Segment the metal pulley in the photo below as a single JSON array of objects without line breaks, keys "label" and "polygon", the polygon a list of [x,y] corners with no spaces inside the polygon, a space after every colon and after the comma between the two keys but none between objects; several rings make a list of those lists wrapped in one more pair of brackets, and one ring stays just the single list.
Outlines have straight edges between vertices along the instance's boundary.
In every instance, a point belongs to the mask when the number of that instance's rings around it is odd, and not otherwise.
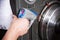
[{"label": "metal pulley", "polygon": [[39,36],[41,40],[53,40],[53,38],[55,34],[60,32],[60,2],[56,1],[55,1],[48,3],[44,8],[39,16],[39,17],[38,21],[39,19],[38,30]]}]

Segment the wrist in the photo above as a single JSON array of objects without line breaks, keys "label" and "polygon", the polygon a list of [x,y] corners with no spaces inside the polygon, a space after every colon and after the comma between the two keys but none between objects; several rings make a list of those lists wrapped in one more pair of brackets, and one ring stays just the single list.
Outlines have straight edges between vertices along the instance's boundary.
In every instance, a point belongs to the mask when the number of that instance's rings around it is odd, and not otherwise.
[{"label": "wrist", "polygon": [[17,33],[16,32],[16,31],[9,29],[11,30],[8,30],[2,40],[17,40],[18,36],[19,37]]}]

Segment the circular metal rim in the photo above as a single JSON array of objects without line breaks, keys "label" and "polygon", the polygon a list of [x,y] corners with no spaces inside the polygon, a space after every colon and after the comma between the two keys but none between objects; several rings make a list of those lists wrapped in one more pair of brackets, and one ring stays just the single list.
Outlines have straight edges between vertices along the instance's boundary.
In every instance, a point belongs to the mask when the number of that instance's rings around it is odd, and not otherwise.
[{"label": "circular metal rim", "polygon": [[46,6],[43,10],[40,16],[39,17],[39,23],[41,20],[43,14],[44,16],[44,13],[50,5],[57,3],[59,3],[60,5],[60,2],[56,1],[52,2],[50,2],[47,7],[47,4]]},{"label": "circular metal rim", "polygon": [[51,5],[55,3],[60,3],[59,1],[51,1],[53,2],[49,2],[43,9],[39,17],[37,18],[39,18],[38,20],[39,22],[41,18],[46,9]]},{"label": "circular metal rim", "polygon": [[26,0],[25,1],[26,3],[31,5],[35,3],[37,1],[35,0],[33,2],[29,2]]}]

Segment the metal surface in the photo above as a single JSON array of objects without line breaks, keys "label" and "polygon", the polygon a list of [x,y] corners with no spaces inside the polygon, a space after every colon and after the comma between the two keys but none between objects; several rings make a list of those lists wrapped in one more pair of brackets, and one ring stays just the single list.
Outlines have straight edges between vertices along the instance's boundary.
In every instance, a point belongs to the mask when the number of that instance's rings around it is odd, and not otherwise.
[{"label": "metal surface", "polygon": [[35,0],[26,0],[24,1],[28,4],[32,4],[31,5],[35,3],[37,1]]},{"label": "metal surface", "polygon": [[58,33],[59,31],[60,33],[60,2],[56,1],[54,1],[49,3],[48,3],[43,10],[39,17],[39,27],[38,32],[39,30],[39,36],[41,40],[53,40],[53,35],[55,34],[56,30],[58,30],[59,29]]},{"label": "metal surface", "polygon": [[[45,4],[45,1],[44,3],[45,0],[41,0],[43,1],[39,0],[35,0],[37,1],[33,4],[32,5],[25,2],[25,0],[16,0],[16,8],[18,13],[18,11],[22,6],[22,8],[26,8],[31,9],[39,13],[40,13],[41,10]],[[35,19],[35,21],[29,31],[28,34],[25,35],[19,38],[19,40],[38,40],[38,23]],[[52,0],[48,0],[50,1]],[[48,1],[46,1],[46,2],[47,2]]]},{"label": "metal surface", "polygon": [[[42,8],[43,10],[43,8],[46,4],[47,3],[48,3],[53,0],[36,0],[30,1],[32,0],[28,1],[30,0],[19,0],[17,4],[19,5],[17,5],[18,7],[17,13],[19,9],[22,8],[26,8],[31,9],[35,11],[39,14],[41,10]],[[16,0],[16,2],[17,2],[17,1]]]},{"label": "metal surface", "polygon": [[[38,13],[38,14],[41,13],[41,12],[45,5],[52,1],[56,1],[54,0],[35,0],[37,1],[33,4],[29,4],[24,1],[26,0],[16,0],[16,5],[17,13],[18,11],[21,7],[24,8],[32,9]],[[42,38],[38,39],[39,38],[38,35],[38,24],[37,19],[33,24],[29,31],[27,35],[22,36],[24,37],[20,37],[21,39],[19,40],[40,40]]]}]

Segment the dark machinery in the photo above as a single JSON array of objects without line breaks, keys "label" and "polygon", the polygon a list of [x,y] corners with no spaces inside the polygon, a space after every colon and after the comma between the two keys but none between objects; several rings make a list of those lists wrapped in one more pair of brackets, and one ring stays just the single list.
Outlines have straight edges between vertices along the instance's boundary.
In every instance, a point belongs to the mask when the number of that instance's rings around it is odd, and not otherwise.
[{"label": "dark machinery", "polygon": [[51,1],[53,2],[48,3],[44,8],[39,16],[39,18],[38,31],[40,40],[60,40],[60,2],[56,1]]},{"label": "dark machinery", "polygon": [[[55,1],[55,0],[32,0],[33,1],[23,0],[24,1],[20,0],[21,1],[21,5],[19,3],[18,6],[24,7],[24,8],[33,9],[39,13],[40,13],[39,17],[38,17],[38,21],[39,22],[37,26],[38,26],[38,34],[37,35],[39,36],[39,40],[60,40],[60,1]],[[15,6],[16,6],[15,3],[13,4],[14,1],[16,1],[16,0],[11,1],[12,9],[13,9],[13,13],[15,13],[16,14],[16,9],[15,8],[16,8]],[[4,34],[5,34],[6,30],[0,30],[0,33],[2,33],[0,34],[0,40],[2,39],[2,36],[4,36]],[[32,34],[33,33],[32,30],[31,31],[28,31],[32,33],[29,33],[30,35],[29,35],[30,36],[30,40],[33,40],[33,38],[32,35],[34,35]],[[47,3],[47,5],[45,5]],[[25,38],[24,40],[26,40]],[[33,29],[33,28],[30,28]],[[1,32],[1,31],[3,31]],[[52,2],[51,1],[52,1]],[[44,9],[43,8],[44,8]],[[43,9],[43,10],[42,9]],[[35,28],[35,27],[34,27]],[[35,31],[35,30],[34,31]],[[36,34],[36,33],[35,33]],[[27,39],[28,40],[28,39]]]}]

